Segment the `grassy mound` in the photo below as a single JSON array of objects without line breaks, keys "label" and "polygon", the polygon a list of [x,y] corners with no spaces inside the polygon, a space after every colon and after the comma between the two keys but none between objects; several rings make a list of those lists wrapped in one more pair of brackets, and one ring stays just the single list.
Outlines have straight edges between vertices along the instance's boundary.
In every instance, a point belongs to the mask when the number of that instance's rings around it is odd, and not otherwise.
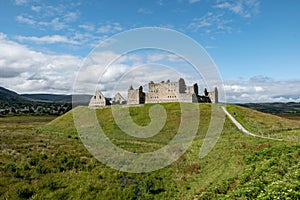
[{"label": "grassy mound", "polygon": [[[44,121],[38,118],[32,119],[32,124],[18,123],[27,118],[19,116],[17,120],[0,119],[1,158],[0,163],[0,197],[6,199],[22,199],[26,198],[37,199],[173,199],[286,199],[299,199],[300,195],[299,174],[299,152],[300,144],[295,142],[275,141],[244,136],[227,118],[222,134],[213,150],[204,159],[199,159],[199,150],[201,146],[210,121],[210,104],[199,104],[201,119],[197,136],[185,154],[169,166],[153,172],[136,174],[121,172],[110,168],[93,158],[81,142],[74,127],[72,111],[42,126],[34,121]],[[104,128],[108,137],[117,145],[125,149],[136,152],[146,152],[155,150],[165,145],[176,133],[180,116],[179,104],[174,103],[163,104],[167,111],[169,118],[167,122],[160,133],[148,139],[134,138],[125,134],[116,126],[109,108],[96,110],[97,116],[100,123]],[[133,107],[129,109],[133,119],[137,124],[146,125],[150,122],[148,111],[151,105],[146,105],[142,107]],[[265,115],[246,109],[247,114],[257,120],[258,125],[262,115],[266,117],[264,127],[274,127],[271,122],[279,118],[269,115]],[[284,129],[291,127],[296,128],[299,123],[294,121],[282,121],[280,127]],[[236,112],[239,117],[243,110],[239,107],[228,105],[230,112]],[[87,109],[83,107],[79,109]]]},{"label": "grassy mound", "polygon": [[44,126],[43,127],[42,129],[51,132],[63,133],[70,134],[77,134],[76,129],[74,125],[73,114],[73,110],[70,110],[70,111],[56,118]]},{"label": "grassy mound", "polygon": [[[86,112],[92,112],[89,114],[93,114],[95,112],[101,127],[105,133],[113,143],[129,151],[138,152],[153,151],[167,144],[176,134],[179,127],[181,116],[180,103],[166,103],[161,105],[166,109],[167,115],[167,120],[164,126],[160,132],[154,136],[146,139],[140,138],[136,138],[125,133],[120,129],[114,120],[111,109],[107,108],[94,110],[91,111],[88,107],[79,107],[75,108],[76,110],[68,112],[64,115],[57,118],[42,128],[44,131],[48,131],[52,132],[63,133],[73,135],[77,133],[75,128],[73,116],[73,112],[85,113]],[[129,107],[130,115],[135,123],[141,126],[145,126],[150,123],[149,110],[153,104],[146,104],[145,106],[139,107]],[[200,110],[200,116],[201,118],[197,135],[199,137],[205,137],[208,127],[210,121],[211,109],[211,105],[207,104],[199,104]]]}]

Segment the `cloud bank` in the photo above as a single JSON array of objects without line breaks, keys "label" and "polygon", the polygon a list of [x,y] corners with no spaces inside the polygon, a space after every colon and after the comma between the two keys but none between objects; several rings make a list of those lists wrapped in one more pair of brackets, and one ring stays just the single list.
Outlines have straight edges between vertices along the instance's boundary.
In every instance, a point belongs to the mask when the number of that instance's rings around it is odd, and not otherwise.
[{"label": "cloud bank", "polygon": [[[21,93],[57,93],[70,94],[73,90],[73,85],[83,59],[82,57],[65,54],[59,54],[34,50],[26,46],[11,40],[5,34],[0,33],[0,72],[0,85]],[[172,81],[177,81],[179,77],[185,78],[190,85],[197,81],[202,92],[204,86],[202,80],[198,80],[180,59],[174,55],[160,52],[156,52],[145,56],[131,54],[123,56],[108,68],[105,68],[109,62],[120,55],[113,52],[99,52],[81,73],[80,80],[80,92],[91,94],[97,89],[102,90],[107,96],[112,96],[114,90],[119,91],[126,97],[128,88],[132,83],[136,88],[140,85],[147,86],[146,84],[151,80],[157,82],[169,79]],[[293,101],[300,102],[300,79],[278,80],[263,76],[256,76],[251,78],[241,78],[234,80],[224,80],[224,86],[227,98],[227,102],[232,103],[261,102],[288,102]],[[181,67],[176,68],[178,74],[167,68],[154,66],[153,64],[162,62],[165,63],[174,63]],[[138,67],[135,70],[132,66]]]},{"label": "cloud bank", "polygon": [[30,49],[26,46],[10,40],[2,33],[0,33],[0,74],[0,85],[14,90],[20,93],[31,92],[49,92],[64,93],[70,91],[70,85],[74,80],[75,75],[82,58],[66,54],[47,53]]},{"label": "cloud bank", "polygon": [[257,76],[247,79],[240,78],[242,79],[225,81],[225,89],[227,97],[227,101],[233,103],[264,102],[300,102],[300,89],[299,87],[300,83],[300,79],[279,80],[273,79],[269,77],[263,76]]}]

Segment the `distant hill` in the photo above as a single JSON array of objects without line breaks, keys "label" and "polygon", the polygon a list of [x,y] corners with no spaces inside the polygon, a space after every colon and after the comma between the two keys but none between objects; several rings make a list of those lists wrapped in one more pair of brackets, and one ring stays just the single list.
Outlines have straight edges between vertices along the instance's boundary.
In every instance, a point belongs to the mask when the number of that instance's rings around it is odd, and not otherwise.
[{"label": "distant hill", "polygon": [[274,114],[279,116],[284,117],[291,119],[300,120],[300,102],[293,102],[283,103],[277,102],[279,103],[254,103],[238,104],[238,105],[252,109],[266,113]]},{"label": "distant hill", "polygon": [[[19,94],[13,91],[7,89],[3,87],[0,87],[0,103],[7,103],[11,104],[18,103],[26,103],[24,104],[31,103],[72,103],[72,95],[54,94]],[[91,97],[91,95],[87,95],[83,94],[84,95],[76,95],[76,104],[88,104],[89,101]]]},{"label": "distant hill", "polygon": [[275,103],[254,103],[238,104],[241,106],[246,107],[257,110],[263,112],[274,114],[281,113],[296,113],[300,114],[300,103],[294,102],[282,103],[279,102]]},{"label": "distant hill", "polygon": [[28,98],[33,100],[34,101],[51,102],[63,102],[63,103],[67,102],[71,102],[72,100],[72,96],[68,95],[52,94],[21,94],[22,97]]},{"label": "distant hill", "polygon": [[26,97],[24,97],[13,91],[7,89],[3,87],[0,87],[0,103],[30,103],[32,100]]},{"label": "distant hill", "polygon": [[[31,99],[35,101],[53,103],[72,103],[72,95],[54,94],[21,94],[21,96],[27,98]],[[91,95],[86,95],[82,94],[84,95],[76,95],[76,102],[74,103],[80,103],[87,104],[89,101],[91,97]]]}]

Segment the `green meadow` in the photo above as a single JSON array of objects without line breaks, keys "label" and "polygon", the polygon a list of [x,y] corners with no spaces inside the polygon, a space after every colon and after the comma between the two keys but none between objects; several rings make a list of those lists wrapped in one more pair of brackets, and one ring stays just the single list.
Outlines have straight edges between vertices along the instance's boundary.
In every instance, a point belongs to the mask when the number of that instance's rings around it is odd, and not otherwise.
[{"label": "green meadow", "polygon": [[[217,143],[211,152],[205,158],[199,159],[199,151],[205,137],[211,118],[211,104],[199,104],[200,112],[200,121],[197,135],[188,150],[176,161],[167,167],[148,173],[129,173],[116,170],[106,166],[93,157],[87,150],[81,141],[74,125],[72,110],[57,118],[50,116],[14,116],[0,117],[0,152],[0,193],[1,199],[300,199],[300,140],[300,122],[272,115],[233,105],[227,105],[227,109],[231,114],[235,114],[237,120],[246,128],[256,134],[275,138],[284,139],[280,141],[257,138],[243,135],[227,117],[222,133]],[[149,138],[137,138],[127,135],[116,125],[110,108],[96,110],[96,116],[107,137],[116,145],[128,151],[141,153],[154,151],[163,147],[176,135],[179,126],[181,114],[179,103],[160,104],[165,107],[168,117],[166,123],[158,134]],[[150,123],[150,118],[148,114],[151,104],[147,104],[142,107],[130,107],[130,114],[134,122],[139,125],[144,126]],[[77,111],[85,112],[86,107],[76,107]]]}]

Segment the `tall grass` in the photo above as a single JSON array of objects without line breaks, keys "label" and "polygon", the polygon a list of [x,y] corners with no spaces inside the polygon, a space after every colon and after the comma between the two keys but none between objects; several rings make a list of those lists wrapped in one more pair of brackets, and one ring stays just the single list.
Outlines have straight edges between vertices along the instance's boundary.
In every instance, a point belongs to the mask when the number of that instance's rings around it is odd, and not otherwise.
[{"label": "tall grass", "polygon": [[[0,118],[0,153],[0,196],[4,199],[23,199],[27,198],[36,199],[254,199],[258,198],[273,199],[278,196],[283,198],[299,199],[299,160],[299,143],[273,141],[245,136],[227,119],[221,137],[213,150],[204,159],[199,159],[198,154],[210,120],[210,104],[199,104],[201,120],[199,126],[198,135],[187,152],[171,165],[159,170],[149,173],[134,174],[117,171],[106,166],[95,159],[85,148],[78,137],[74,126],[72,111],[56,119],[45,125],[44,124],[54,118],[34,117],[30,119],[20,116],[13,118]],[[127,135],[117,128],[109,108],[96,111],[100,123],[105,129],[107,135],[115,144],[125,149],[137,152],[153,151],[168,143],[176,133],[180,116],[178,103],[163,104],[170,118],[159,134],[148,139],[138,139]],[[253,122],[245,121],[243,125],[257,125],[268,130],[275,128],[296,128],[299,123],[281,120],[279,126],[272,121],[279,118],[268,115],[262,115],[251,110],[244,111],[238,107],[229,106],[230,112],[236,112],[241,119],[251,116]],[[129,108],[135,122],[142,125],[149,123],[148,110],[151,105],[141,107]]]}]

